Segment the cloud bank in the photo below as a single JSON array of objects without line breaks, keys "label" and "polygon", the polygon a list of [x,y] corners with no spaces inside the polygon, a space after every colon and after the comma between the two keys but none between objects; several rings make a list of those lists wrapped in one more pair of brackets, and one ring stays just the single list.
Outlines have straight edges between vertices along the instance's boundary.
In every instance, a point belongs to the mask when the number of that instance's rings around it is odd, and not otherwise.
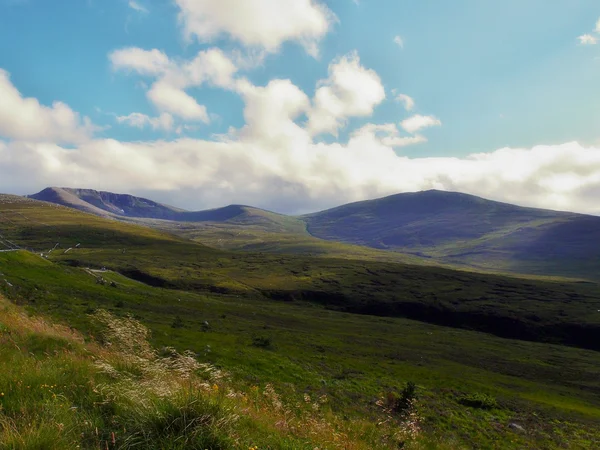
[{"label": "cloud bank", "polygon": [[[368,124],[353,132],[346,142],[325,143],[314,140],[311,126],[299,124],[297,118],[313,107],[324,109],[288,80],[273,80],[265,86],[254,86],[243,78],[236,81],[236,89],[245,101],[245,126],[213,140],[182,138],[170,141],[124,142],[93,137],[91,124],[61,102],[45,107],[35,99],[24,98],[12,84],[6,72],[0,72],[0,98],[11,100],[9,109],[3,101],[0,113],[0,171],[0,192],[31,193],[49,185],[67,185],[142,194],[190,208],[208,208],[233,203],[245,203],[289,213],[305,212],[349,202],[401,192],[435,188],[465,192],[524,205],[600,214],[600,148],[583,146],[575,142],[558,145],[542,145],[531,148],[506,148],[459,158],[411,158],[397,154],[394,148],[424,138],[418,135],[403,136],[399,128],[416,131],[435,122],[432,118],[414,116],[401,124]],[[333,74],[321,86],[331,91],[334,98],[349,102],[358,112],[367,111],[379,98],[380,94],[367,96],[367,100],[347,99],[339,86],[347,86]],[[126,116],[136,126],[163,126],[147,117]],[[358,70],[361,76],[371,77],[348,57],[344,63]],[[144,63],[141,70],[155,72],[157,65]],[[325,108],[337,120],[341,118]]]}]

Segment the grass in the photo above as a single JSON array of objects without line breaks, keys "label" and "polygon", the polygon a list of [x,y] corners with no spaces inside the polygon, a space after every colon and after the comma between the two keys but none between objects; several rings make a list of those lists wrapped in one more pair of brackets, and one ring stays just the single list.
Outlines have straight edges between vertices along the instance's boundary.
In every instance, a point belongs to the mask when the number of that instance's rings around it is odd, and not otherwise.
[{"label": "grass", "polygon": [[[476,332],[447,328],[404,319],[353,315],[300,304],[287,304],[212,294],[204,294],[151,287],[110,272],[102,275],[118,285],[98,284],[93,276],[81,269],[60,266],[28,254],[10,253],[1,256],[10,259],[0,270],[16,290],[3,290],[30,311],[41,311],[94,335],[102,342],[102,329],[86,315],[105,308],[115,315],[132,314],[151,328],[151,341],[156,348],[173,345],[181,351],[189,349],[203,361],[228,370],[235,382],[246,386],[245,392],[256,384],[261,391],[270,382],[282,398],[292,405],[303,400],[304,392],[314,399],[326,394],[332,413],[359,422],[366,430],[381,412],[375,401],[390,392],[399,391],[410,380],[418,384],[420,426],[424,438],[448,444],[453,448],[480,446],[490,448],[552,448],[563,446],[562,436],[582,445],[597,440],[600,420],[600,355],[596,352],[539,343],[508,340]],[[464,405],[464,399],[481,395],[495,399],[497,408],[485,409]],[[129,363],[120,363],[119,370],[139,376],[139,371]],[[508,427],[513,422],[524,427],[528,432],[522,435]],[[178,315],[184,324],[179,328],[172,328],[172,322]],[[34,292],[44,290],[32,301],[27,301],[27,292]],[[127,353],[145,353],[135,347]],[[29,290],[22,289],[29,284],[36,287]],[[376,428],[370,432],[381,437]]]},{"label": "grass", "polygon": [[[218,293],[242,296],[251,301],[263,299],[290,302],[306,302],[330,309],[361,314],[410,318],[448,326],[479,330],[505,337],[559,343],[595,349],[600,348],[600,287],[594,283],[535,280],[386,262],[346,259],[316,258],[303,255],[247,253],[218,250],[152,229],[100,218],[65,208],[36,202],[0,203],[0,223],[4,237],[46,255],[50,260],[74,266],[97,268],[107,267],[150,285],[207,294]],[[50,252],[58,242],[59,247]]]},{"label": "grass", "polygon": [[[179,355],[192,350],[195,360],[231,375],[227,380],[199,388],[207,375],[200,371],[193,392],[202,391],[222,409],[210,413],[216,422],[246,396],[254,406],[237,421],[224,425],[215,448],[234,448],[228,439],[239,434],[244,445],[266,448],[336,448],[335,435],[350,448],[392,448],[392,442],[417,434],[411,445],[417,448],[598,448],[600,436],[600,354],[596,351],[539,342],[506,339],[473,330],[447,327],[401,317],[349,313],[349,306],[402,302],[421,294],[430,305],[452,303],[463,289],[454,310],[514,315],[515,319],[549,327],[571,322],[594,327],[598,321],[590,312],[598,298],[596,286],[579,283],[552,283],[384,263],[320,259],[279,255],[239,254],[215,250],[152,230],[101,219],[59,208],[20,203],[0,208],[2,235],[46,250],[60,233],[61,248],[45,258],[26,252],[0,253],[0,291],[28,313],[42,314],[82,332],[74,339],[60,335],[16,339],[16,327],[0,319],[21,350],[3,344],[1,362],[23,360],[3,367],[14,379],[56,366],[54,374],[38,384],[74,387],[64,394],[75,395],[81,380],[92,379],[118,389],[117,404],[107,404],[108,417],[119,417],[134,442],[159,422],[181,431],[181,423],[173,419],[172,410],[186,411],[186,417],[199,417],[182,399],[212,410],[189,392],[166,405],[149,391],[133,404],[127,393],[146,376],[142,365],[123,357],[104,358],[119,376],[90,363],[98,342],[111,342],[104,334],[109,324],[90,318],[102,309],[123,320],[130,314],[150,329],[150,348],[114,349],[119,354],[142,354],[147,350],[162,361],[173,353],[162,348],[175,347]],[[67,410],[35,419],[36,404],[29,416],[9,415],[6,428],[34,438],[38,426],[29,433],[22,428],[30,422],[56,434],[53,414],[67,427]],[[111,439],[111,419],[97,418],[105,397],[92,397],[113,391],[95,389],[80,405],[95,404],[86,414],[92,414],[104,441]],[[416,384],[417,401],[411,418],[394,414],[388,399],[401,398],[408,381]],[[73,369],[65,373],[75,382],[59,384],[61,370],[70,364]],[[118,271],[93,271],[86,268],[104,266]],[[158,442],[173,440],[168,428]],[[82,241],[81,248],[62,253]],[[84,360],[84,366],[73,365],[72,360]],[[316,401],[326,395],[326,404]],[[230,388],[237,394],[227,398]]]},{"label": "grass", "polygon": [[453,265],[458,264],[486,270],[519,273],[586,278],[598,281],[599,265],[597,256],[600,251],[598,235],[600,221],[597,217],[578,214],[520,207],[513,205],[495,202],[464,194],[438,191],[427,191],[394,195],[379,199],[359,202],[304,216],[309,234],[319,238],[369,246],[429,258],[435,261]]},{"label": "grass", "polygon": [[364,421],[341,419],[328,408],[326,395],[313,400],[307,395],[295,405],[287,404],[270,384],[260,388],[232,382],[226,373],[209,364],[200,364],[193,353],[179,353],[170,347],[158,352],[147,343],[148,330],[132,318],[117,318],[104,311],[98,311],[93,318],[102,325],[103,346],[93,343],[86,344],[81,336],[69,329],[52,324],[38,317],[32,317],[0,298],[1,347],[0,372],[0,449],[65,449],[69,448],[150,449],[295,449],[334,448],[356,449],[384,448],[393,443],[393,426],[380,427],[376,432]]}]

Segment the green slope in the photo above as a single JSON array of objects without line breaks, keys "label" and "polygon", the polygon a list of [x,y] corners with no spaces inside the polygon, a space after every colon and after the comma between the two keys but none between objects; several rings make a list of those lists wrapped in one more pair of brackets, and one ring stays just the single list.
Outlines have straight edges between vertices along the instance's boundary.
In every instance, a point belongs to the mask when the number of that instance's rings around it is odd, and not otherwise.
[{"label": "green slope", "polygon": [[578,214],[520,207],[453,192],[430,191],[400,194],[375,200],[354,203],[300,217],[292,217],[242,205],[235,205],[204,211],[186,211],[133,196],[79,189],[49,188],[31,197],[68,206],[97,215],[150,226],[223,249],[393,261],[463,268],[492,272],[593,279],[600,281],[600,218]]},{"label": "green slope", "polygon": [[[17,198],[12,202],[0,203],[0,234],[11,241],[64,264],[96,268],[106,267],[155,286],[209,293],[217,292],[254,299],[309,303],[330,309],[361,314],[411,318],[449,326],[476,329],[507,337],[569,344],[582,347],[600,349],[600,318],[596,311],[600,309],[600,288],[595,283],[554,282],[521,279],[438,268],[384,262],[344,259],[313,258],[301,255],[247,253],[222,251],[152,229],[101,218],[66,208],[33,201],[21,201]],[[59,247],[48,253],[58,243]]]},{"label": "green slope", "polygon": [[[373,402],[384,393],[397,391],[409,380],[418,384],[418,418],[423,440],[413,448],[595,448],[600,438],[600,353],[560,346],[503,339],[473,331],[453,329],[404,319],[356,315],[310,307],[302,303],[283,303],[254,298],[151,287],[113,272],[93,272],[57,264],[26,252],[0,253],[1,278],[0,293],[31,311],[42,312],[65,324],[96,335],[101,332],[89,315],[102,308],[118,316],[133,315],[152,329],[152,344],[192,350],[202,361],[232,372],[234,385],[261,386],[271,383],[290,406],[303,402],[304,393],[313,398],[328,395],[330,408],[349,422],[335,421],[336,425],[355,429],[356,436],[373,439],[371,446],[349,448],[387,448],[380,427],[364,428],[364,421],[382,422],[388,420]],[[18,342],[32,360],[26,378],[19,370],[26,365],[9,365],[10,370],[0,372],[0,391],[13,394],[18,391],[4,383],[15,369],[14,384],[35,379],[34,368],[47,368],[49,373],[40,383],[58,385],[52,375],[65,365],[61,342],[43,342],[34,349],[35,337],[30,335],[26,344]],[[255,426],[248,430],[255,440],[278,448],[306,448],[298,443],[277,447],[273,431],[264,434]],[[137,368],[129,362],[116,367],[130,376],[139,377]],[[104,389],[96,391],[93,401],[101,402],[111,378],[103,382],[94,377],[94,383],[103,383]],[[56,406],[64,406],[66,416],[72,403],[62,404],[73,396],[66,391]],[[97,425],[111,433],[110,416],[102,416]],[[60,378],[60,386],[71,384],[69,371]],[[484,399],[490,406],[478,407],[475,399]],[[124,417],[128,409],[119,407],[117,416]],[[524,433],[511,427],[515,423],[524,428]],[[267,348],[254,342],[269,342]],[[106,283],[96,282],[100,275]]]},{"label": "green slope", "polygon": [[[515,335],[533,340],[563,342],[598,349],[600,290],[592,283],[554,283],[399,264],[220,251],[156,230],[85,214],[70,209],[14,197],[0,197],[0,234],[12,242],[37,252],[13,251],[0,253],[0,293],[31,311],[42,312],[90,334],[100,332],[87,315],[102,307],[120,316],[132,314],[151,328],[153,344],[191,350],[202,360],[231,371],[236,381],[248,386],[272,383],[290,404],[302,403],[304,392],[314,399],[326,393],[332,409],[360,434],[376,440],[369,448],[390,448],[376,429],[363,428],[365,420],[386,421],[374,400],[401,389],[408,380],[418,383],[420,439],[413,448],[596,448],[599,442],[600,406],[600,352],[544,343],[505,339],[491,335]],[[39,353],[47,361],[55,354],[45,346]],[[261,441],[278,448],[270,432]],[[487,334],[458,327],[485,330]]]},{"label": "green slope", "polygon": [[437,191],[400,194],[380,199],[355,203],[304,216],[309,233],[319,238],[414,254],[450,264],[466,264],[483,269],[535,274],[577,277],[600,279],[600,218],[578,214],[521,207],[487,200],[466,194]]}]

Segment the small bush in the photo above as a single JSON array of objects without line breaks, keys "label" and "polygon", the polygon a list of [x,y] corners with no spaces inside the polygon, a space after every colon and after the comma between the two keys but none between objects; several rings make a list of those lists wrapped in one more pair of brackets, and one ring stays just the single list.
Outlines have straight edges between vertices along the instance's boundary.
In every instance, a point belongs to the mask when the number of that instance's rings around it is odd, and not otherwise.
[{"label": "small bush", "polygon": [[184,327],[184,323],[180,316],[176,316],[173,321],[171,325],[171,328],[178,329],[178,328],[182,328]]},{"label": "small bush", "polygon": [[257,336],[253,338],[252,342],[252,346],[260,348],[266,348],[264,349],[272,348],[272,340],[270,337],[264,336]]},{"label": "small bush", "polygon": [[498,407],[497,402],[495,398],[487,394],[477,393],[472,394],[468,394],[460,398],[459,398],[458,402],[463,405],[474,408],[483,409],[494,409]]},{"label": "small bush", "polygon": [[410,411],[417,399],[417,387],[415,383],[411,381],[409,381],[399,394],[395,392],[387,392],[386,398],[387,408],[393,413],[397,415],[405,415]]}]

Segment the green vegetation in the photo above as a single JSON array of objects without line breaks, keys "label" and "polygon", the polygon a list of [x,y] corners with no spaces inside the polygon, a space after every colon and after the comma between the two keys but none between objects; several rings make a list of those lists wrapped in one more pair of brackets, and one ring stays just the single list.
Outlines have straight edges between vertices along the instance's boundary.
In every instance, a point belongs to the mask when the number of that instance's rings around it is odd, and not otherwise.
[{"label": "green vegetation", "polygon": [[[94,276],[82,269],[59,266],[32,255],[17,252],[2,254],[0,271],[13,286],[3,285],[5,293],[29,310],[42,311],[101,339],[102,331],[87,315],[104,308],[119,316],[130,313],[152,328],[152,342],[157,348],[172,345],[183,351],[190,348],[202,361],[230,371],[237,384],[266,386],[270,382],[284,399],[293,399],[306,392],[311,398],[327,395],[334,412],[351,420],[373,420],[388,408],[386,400],[395,391],[400,399],[408,381],[418,382],[419,429],[425,439],[450,443],[451,448],[480,446],[529,448],[556,447],[568,442],[575,447],[592,448],[599,437],[600,409],[597,393],[600,388],[600,355],[596,352],[545,344],[506,340],[475,332],[441,327],[403,319],[353,315],[305,305],[243,299],[233,296],[188,292],[147,286],[112,272],[103,273],[103,278],[116,282],[117,288],[97,283]],[[497,398],[498,407],[491,410],[464,405],[460,400],[481,393]],[[185,317],[183,328],[171,328],[176,316]],[[510,428],[510,423],[517,423],[528,431],[523,434]],[[270,348],[255,345],[257,336],[261,343],[270,342]],[[389,420],[405,420],[390,412]],[[208,332],[202,327],[205,321],[211,324]]]},{"label": "green vegetation", "polygon": [[398,194],[383,198],[344,205],[328,210],[299,217],[287,216],[247,206],[235,205],[204,211],[190,212],[133,196],[77,189],[49,188],[31,197],[68,206],[95,214],[144,224],[174,233],[221,249],[297,254],[457,267],[488,272],[567,277],[600,281],[600,230],[600,219],[593,216],[521,207],[492,201],[461,193],[431,191]]},{"label": "green vegetation", "polygon": [[[97,269],[105,267],[152,286],[190,291],[207,294],[219,293],[241,297],[252,301],[268,299],[286,302],[305,302],[339,311],[384,316],[412,318],[438,324],[484,331],[506,337],[560,343],[595,349],[600,348],[600,321],[597,312],[600,308],[600,288],[594,283],[554,282],[520,279],[439,268],[359,260],[316,258],[299,255],[228,252],[215,249],[151,229],[104,219],[65,208],[34,202],[17,202],[0,205],[0,222],[5,237],[38,252],[43,251],[49,259],[73,266]],[[48,254],[57,242],[60,246]]]},{"label": "green vegetation", "polygon": [[249,386],[232,381],[228,374],[209,364],[200,364],[192,352],[180,353],[168,346],[156,352],[147,342],[148,330],[132,318],[118,318],[100,309],[89,319],[98,323],[103,346],[85,342],[81,336],[67,328],[54,325],[38,317],[29,316],[0,297],[0,449],[7,449],[132,449],[312,449],[319,447],[358,449],[383,448],[398,444],[397,430],[391,424],[376,430],[367,422],[342,420],[332,413],[325,395],[312,399],[307,394],[295,404],[287,404],[270,384]]},{"label": "green vegetation", "polygon": [[600,266],[600,218],[593,216],[522,207],[487,200],[466,194],[437,191],[399,194],[379,199],[359,202],[304,216],[309,233],[316,237],[415,255],[441,263],[463,265],[490,271],[562,276],[599,280]]},{"label": "green vegetation", "polygon": [[[600,441],[600,352],[540,342],[511,340],[455,326],[473,326],[454,320],[452,328],[393,316],[411,316],[410,308],[378,312],[386,317],[347,312],[369,312],[368,308],[419,303],[443,315],[453,311],[487,322],[488,331],[501,334],[489,324],[502,324],[534,330],[530,340],[567,340],[555,330],[572,325],[574,330],[598,330],[598,289],[594,284],[537,281],[388,263],[229,252],[213,249],[159,232],[47,205],[22,201],[0,204],[0,230],[4,237],[38,252],[0,252],[0,292],[30,313],[43,314],[82,332],[88,343],[79,336],[67,354],[86,356],[95,345],[88,336],[105,343],[107,324],[92,319],[103,309],[124,321],[129,313],[151,329],[150,341],[160,362],[171,357],[173,346],[181,356],[188,349],[200,363],[231,374],[226,384],[218,386],[219,397],[227,388],[251,398],[255,385],[261,404],[256,413],[242,415],[242,422],[226,422],[236,402],[226,397],[214,406],[212,386],[202,398],[192,397],[200,410],[192,411],[175,396],[166,405],[144,393],[144,408],[127,398],[127,384],[143,375],[140,368],[125,361],[109,363],[120,375],[113,381],[107,372],[82,372],[81,377],[112,385],[120,393],[108,412],[126,411],[126,415],[93,416],[105,438],[117,430],[107,425],[113,419],[139,440],[143,430],[151,430],[159,443],[173,439],[168,430],[161,436],[165,421],[175,430],[182,426],[176,411],[185,411],[185,417],[209,416],[207,428],[197,434],[219,439],[205,448],[236,448],[227,438],[239,435],[245,448],[393,448],[400,442],[418,448],[598,448]],[[52,367],[51,359],[57,357],[55,340],[35,337],[30,348],[19,341],[16,347],[2,346],[33,365],[1,377],[2,381],[37,368]],[[323,415],[311,429],[306,424],[315,402]],[[14,427],[32,423],[10,414],[6,420]],[[0,329],[17,329],[4,319]],[[278,411],[274,398],[288,406]],[[73,423],[56,414],[67,428]],[[332,436],[339,436],[344,445],[329,440]],[[101,414],[95,407],[85,414]],[[50,379],[40,384],[60,385]],[[37,364],[32,352],[45,362]],[[61,246],[47,254],[57,241]],[[78,406],[74,399],[64,405]],[[223,428],[212,426],[225,420]],[[327,404],[314,401],[326,397]],[[193,376],[206,377],[201,370]]]}]

